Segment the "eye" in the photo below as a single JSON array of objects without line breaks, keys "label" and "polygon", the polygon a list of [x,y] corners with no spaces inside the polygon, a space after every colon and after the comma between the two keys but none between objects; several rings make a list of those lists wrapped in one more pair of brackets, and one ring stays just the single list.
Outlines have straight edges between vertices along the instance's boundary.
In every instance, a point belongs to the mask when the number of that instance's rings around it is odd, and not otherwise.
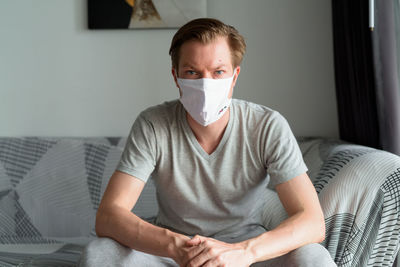
[{"label": "eye", "polygon": [[191,70],[187,70],[186,73],[186,74],[191,75],[196,75],[197,73],[195,71]]},{"label": "eye", "polygon": [[225,71],[223,70],[219,70],[215,71],[216,76],[217,75],[221,75],[224,74]]}]

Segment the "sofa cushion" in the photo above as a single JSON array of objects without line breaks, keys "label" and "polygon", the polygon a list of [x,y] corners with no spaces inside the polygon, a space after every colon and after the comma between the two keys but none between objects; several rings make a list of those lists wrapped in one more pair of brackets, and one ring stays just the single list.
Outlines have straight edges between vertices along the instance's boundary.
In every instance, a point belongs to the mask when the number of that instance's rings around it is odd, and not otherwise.
[{"label": "sofa cushion", "polygon": [[4,138],[0,139],[0,243],[34,243],[55,242],[64,238],[85,237],[95,236],[94,231],[95,214],[106,185],[116,166],[122,152],[123,146],[115,140],[124,141],[120,138],[113,139],[101,138],[32,138],[28,137],[16,138]]}]

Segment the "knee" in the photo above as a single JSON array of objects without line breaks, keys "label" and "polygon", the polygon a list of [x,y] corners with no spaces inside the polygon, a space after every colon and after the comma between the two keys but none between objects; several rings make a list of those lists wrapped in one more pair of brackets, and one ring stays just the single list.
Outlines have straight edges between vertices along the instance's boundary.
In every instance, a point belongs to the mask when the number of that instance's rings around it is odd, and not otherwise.
[{"label": "knee", "polygon": [[85,248],[86,252],[89,254],[99,254],[101,251],[103,254],[115,254],[116,252],[120,253],[126,251],[128,254],[131,250],[131,249],[125,246],[124,246],[115,240],[111,238],[103,237],[98,237],[90,242]]},{"label": "knee", "polygon": [[309,244],[301,247],[289,253],[287,260],[290,262],[285,266],[302,267],[321,266],[332,267],[337,266],[332,259],[328,251],[323,246],[319,244],[313,243],[314,244]]},{"label": "knee", "polygon": [[91,267],[92,266],[102,266],[98,263],[112,262],[112,259],[126,256],[133,251],[129,248],[122,245],[116,241],[110,238],[104,237],[100,237],[93,240],[85,246],[80,258],[79,266]]}]

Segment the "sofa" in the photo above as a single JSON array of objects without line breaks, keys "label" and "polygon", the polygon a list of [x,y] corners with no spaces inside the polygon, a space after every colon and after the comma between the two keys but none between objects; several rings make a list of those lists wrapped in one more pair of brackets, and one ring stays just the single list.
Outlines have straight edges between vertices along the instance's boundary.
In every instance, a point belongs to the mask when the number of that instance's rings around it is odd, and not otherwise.
[{"label": "sofa", "polygon": [[[114,171],[124,147],[126,137],[0,137],[0,266],[76,266],[85,245],[96,237],[94,229],[96,211],[109,179]],[[387,152],[334,139],[298,137],[298,142],[309,170],[308,173],[316,189],[324,212],[326,225],[326,238],[321,244],[325,246],[338,266],[394,266],[396,256],[399,251],[400,225],[400,157]],[[150,178],[132,212],[151,222],[157,214],[156,190]],[[267,229],[271,229],[280,223],[287,216],[276,193],[264,200],[266,207],[263,211],[264,225]]]}]

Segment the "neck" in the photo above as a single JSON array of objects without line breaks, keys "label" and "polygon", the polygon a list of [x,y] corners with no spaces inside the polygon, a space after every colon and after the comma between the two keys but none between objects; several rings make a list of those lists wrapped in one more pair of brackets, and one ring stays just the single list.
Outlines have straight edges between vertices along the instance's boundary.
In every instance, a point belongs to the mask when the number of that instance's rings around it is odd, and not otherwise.
[{"label": "neck", "polygon": [[217,147],[222,138],[230,118],[230,108],[229,108],[222,117],[215,122],[208,125],[207,126],[203,126],[198,123],[187,113],[187,119],[188,123],[194,134],[197,140],[204,150],[210,155]]}]

